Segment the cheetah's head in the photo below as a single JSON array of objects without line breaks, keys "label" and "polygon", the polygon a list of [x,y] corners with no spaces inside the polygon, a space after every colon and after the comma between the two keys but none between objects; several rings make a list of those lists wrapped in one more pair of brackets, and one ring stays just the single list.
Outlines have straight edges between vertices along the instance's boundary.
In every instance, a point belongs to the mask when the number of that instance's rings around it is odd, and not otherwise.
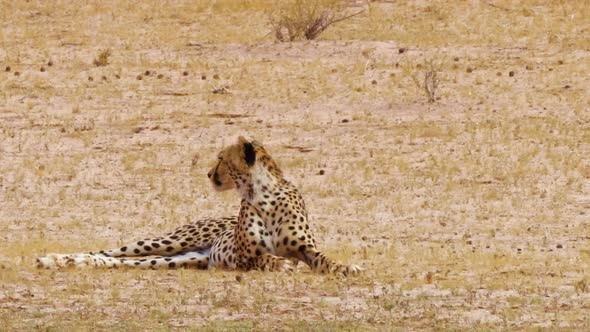
[{"label": "cheetah's head", "polygon": [[236,188],[235,183],[231,175],[226,162],[219,158],[214,167],[208,172],[208,176],[213,186],[216,191],[223,191]]},{"label": "cheetah's head", "polygon": [[282,178],[282,174],[274,162],[266,152],[260,143],[253,141],[247,141],[244,137],[240,136],[237,143],[229,146],[222,150],[218,155],[218,160],[215,166],[209,171],[208,176],[216,190],[221,191],[235,188],[249,183],[252,177],[252,172],[256,165],[261,166],[275,176]]}]

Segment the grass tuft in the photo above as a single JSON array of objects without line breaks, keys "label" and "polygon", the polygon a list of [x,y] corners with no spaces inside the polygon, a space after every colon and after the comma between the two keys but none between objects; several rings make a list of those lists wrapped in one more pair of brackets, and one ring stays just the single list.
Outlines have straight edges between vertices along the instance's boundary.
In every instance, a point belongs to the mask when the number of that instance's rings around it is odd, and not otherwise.
[{"label": "grass tuft", "polygon": [[111,49],[105,49],[100,51],[93,61],[93,64],[98,67],[108,66],[109,62],[109,58],[111,55]]}]

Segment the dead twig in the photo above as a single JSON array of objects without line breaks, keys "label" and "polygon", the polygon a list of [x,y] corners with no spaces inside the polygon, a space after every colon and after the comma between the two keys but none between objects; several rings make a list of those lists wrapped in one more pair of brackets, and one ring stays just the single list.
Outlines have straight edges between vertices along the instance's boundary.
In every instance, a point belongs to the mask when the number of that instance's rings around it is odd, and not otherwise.
[{"label": "dead twig", "polygon": [[502,10],[507,11],[513,11],[515,10],[499,6],[494,4],[487,1],[484,2],[489,6]]}]

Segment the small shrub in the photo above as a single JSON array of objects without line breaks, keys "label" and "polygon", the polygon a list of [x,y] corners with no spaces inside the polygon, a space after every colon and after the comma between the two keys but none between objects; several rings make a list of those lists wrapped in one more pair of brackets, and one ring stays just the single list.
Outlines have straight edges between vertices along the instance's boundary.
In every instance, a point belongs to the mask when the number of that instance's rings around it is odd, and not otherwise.
[{"label": "small shrub", "polygon": [[436,101],[436,93],[439,85],[438,70],[432,61],[428,61],[426,70],[419,74],[422,74],[423,78],[418,74],[413,74],[412,78],[416,86],[420,89],[424,90],[430,104]]},{"label": "small shrub", "polygon": [[285,2],[270,15],[270,22],[271,28],[276,40],[280,42],[293,41],[305,39],[312,40],[316,38],[332,24],[348,19],[354,16],[359,15],[362,11],[352,14],[348,14],[345,1],[337,0],[293,0]]},{"label": "small shrub", "polygon": [[436,91],[438,87],[439,80],[437,77],[437,71],[435,70],[428,70],[424,75],[424,85],[425,93],[427,94],[429,103],[430,102],[434,102],[435,100]]},{"label": "small shrub", "polygon": [[101,50],[95,59],[94,58],[93,64],[98,67],[108,65],[108,59],[111,55],[111,50],[109,49],[103,49],[105,50]]},{"label": "small shrub", "polygon": [[574,283],[574,285],[576,292],[583,293],[587,292],[590,288],[586,279],[582,279]]}]

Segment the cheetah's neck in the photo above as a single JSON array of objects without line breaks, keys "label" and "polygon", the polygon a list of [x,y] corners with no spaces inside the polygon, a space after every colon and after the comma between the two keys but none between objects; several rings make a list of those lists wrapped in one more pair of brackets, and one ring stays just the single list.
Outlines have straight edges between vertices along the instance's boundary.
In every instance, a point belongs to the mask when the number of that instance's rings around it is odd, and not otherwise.
[{"label": "cheetah's neck", "polygon": [[255,165],[251,170],[251,176],[248,182],[238,187],[242,198],[252,205],[262,210],[266,210],[269,206],[269,202],[273,200],[277,193],[282,191],[281,189],[288,183],[285,179],[279,178],[265,167],[262,165]]}]

